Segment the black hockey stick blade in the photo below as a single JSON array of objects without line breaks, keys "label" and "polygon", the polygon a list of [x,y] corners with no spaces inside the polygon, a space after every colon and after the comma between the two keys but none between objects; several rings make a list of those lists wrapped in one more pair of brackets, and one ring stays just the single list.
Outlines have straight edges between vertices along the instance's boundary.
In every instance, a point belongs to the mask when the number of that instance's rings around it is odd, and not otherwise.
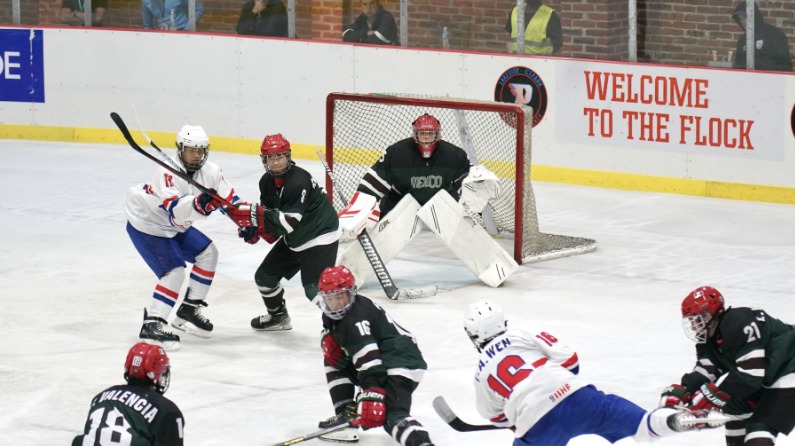
[{"label": "black hockey stick blade", "polygon": [[461,432],[468,432],[488,430],[504,429],[502,428],[491,424],[483,425],[477,425],[468,423],[460,419],[452,410],[442,396],[437,396],[433,401],[433,406],[438,415],[449,425],[455,430]]},{"label": "black hockey stick blade", "polygon": [[334,432],[351,426],[351,421],[346,422],[338,425],[332,426],[298,437],[282,442],[276,443],[270,446],[289,446],[316,438],[326,434]]},{"label": "black hockey stick blade", "polygon": [[214,190],[207,188],[196,181],[186,173],[169,165],[143,149],[136,143],[126,125],[120,116],[113,111],[110,115],[113,120],[130,146],[135,150],[178,177],[186,181],[201,191],[210,195],[215,199],[220,202],[226,207],[235,207],[232,203],[219,195]]}]

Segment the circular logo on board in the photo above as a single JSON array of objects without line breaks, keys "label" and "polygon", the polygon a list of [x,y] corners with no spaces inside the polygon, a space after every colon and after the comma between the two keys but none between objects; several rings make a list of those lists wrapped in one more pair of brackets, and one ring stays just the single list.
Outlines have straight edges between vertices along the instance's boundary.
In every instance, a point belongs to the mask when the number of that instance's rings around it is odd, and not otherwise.
[{"label": "circular logo on board", "polygon": [[500,76],[495,87],[494,97],[495,101],[531,106],[534,112],[533,119],[534,128],[543,118],[545,114],[548,102],[548,97],[544,82],[534,71],[526,67],[513,67],[504,71]]}]

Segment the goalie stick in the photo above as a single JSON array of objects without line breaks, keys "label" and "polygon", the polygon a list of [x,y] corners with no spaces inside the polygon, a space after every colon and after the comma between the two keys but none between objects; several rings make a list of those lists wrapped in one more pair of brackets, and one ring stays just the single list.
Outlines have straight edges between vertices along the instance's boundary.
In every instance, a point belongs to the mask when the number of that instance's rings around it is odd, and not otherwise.
[{"label": "goalie stick", "polygon": [[313,439],[329,433],[331,433],[342,429],[351,426],[351,421],[346,422],[338,425],[332,426],[301,436],[282,442],[276,443],[270,446],[287,446],[299,443]]},{"label": "goalie stick", "polygon": [[437,414],[450,426],[457,431],[462,432],[469,432],[485,430],[489,430],[504,429],[504,428],[489,424],[470,424],[460,419],[449,406],[442,396],[437,396],[433,401],[433,407]]},{"label": "goalie stick", "polygon": [[[439,287],[433,286],[411,289],[399,289],[394,283],[391,277],[365,228],[357,238],[383,289],[389,299],[396,300],[421,298],[435,295]],[[333,186],[344,206],[349,205],[347,200],[337,186],[336,177],[324,157],[322,151],[318,150],[316,152],[327,174],[331,180]]]}]

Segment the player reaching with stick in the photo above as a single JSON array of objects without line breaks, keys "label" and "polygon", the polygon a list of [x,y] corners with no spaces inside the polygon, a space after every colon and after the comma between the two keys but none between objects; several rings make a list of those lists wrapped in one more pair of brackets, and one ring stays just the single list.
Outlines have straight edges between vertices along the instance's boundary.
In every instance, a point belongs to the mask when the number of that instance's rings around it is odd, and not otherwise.
[{"label": "player reaching with stick", "polygon": [[266,171],[259,181],[260,204],[245,204],[236,209],[230,209],[229,214],[240,225],[239,236],[249,244],[255,244],[261,239],[273,245],[256,271],[255,281],[267,310],[266,314],[254,318],[251,322],[252,329],[259,331],[291,330],[291,322],[286,306],[281,280],[290,278],[300,271],[305,295],[311,302],[316,303],[318,277],[325,268],[335,264],[340,236],[339,220],[327,195],[310,174],[292,162],[290,144],[281,134],[265,136],[261,146],[261,159]]},{"label": "player reaching with stick", "polygon": [[[365,173],[347,207],[340,212],[340,225],[346,238],[354,239],[366,228],[384,263],[394,258],[419,231],[417,217],[448,246],[477,277],[490,286],[499,286],[517,267],[516,262],[469,215],[482,212],[488,201],[499,197],[499,186],[497,177],[483,166],[472,166],[464,150],[441,138],[441,121],[427,113],[418,117],[412,124],[412,136],[397,142],[386,149],[382,157]],[[362,247],[354,243],[343,254],[338,262],[351,268],[360,287],[373,272]]]},{"label": "player reaching with stick", "polygon": [[[151,183],[136,185],[129,190],[126,201],[127,232],[135,248],[158,279],[149,306],[145,308],[143,324],[139,334],[140,340],[159,344],[168,349],[179,349],[180,337],[164,328],[169,315],[176,304],[186,275],[186,262],[191,264],[188,289],[172,323],[175,328],[200,337],[209,337],[214,325],[200,312],[207,305],[206,298],[214,278],[219,252],[212,240],[193,225],[195,221],[203,219],[220,207],[221,203],[208,194],[199,191],[186,181],[161,166]],[[239,200],[217,164],[208,161],[210,143],[208,135],[201,126],[184,125],[176,135],[177,156],[166,159],[170,164],[184,171],[199,184],[217,192],[219,196],[233,203]]]}]

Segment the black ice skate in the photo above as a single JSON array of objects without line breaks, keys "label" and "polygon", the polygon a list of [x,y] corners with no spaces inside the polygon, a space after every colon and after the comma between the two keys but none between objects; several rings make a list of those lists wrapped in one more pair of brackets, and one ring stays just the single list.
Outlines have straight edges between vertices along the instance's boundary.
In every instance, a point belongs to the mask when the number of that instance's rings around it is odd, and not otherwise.
[{"label": "black ice skate", "polygon": [[213,324],[205,317],[201,314],[201,307],[205,307],[209,304],[202,300],[194,300],[186,297],[178,309],[175,317],[172,322],[173,327],[189,334],[204,338],[209,338],[213,328]]},{"label": "black ice skate", "polygon": [[291,330],[292,328],[290,318],[285,305],[282,305],[279,309],[273,312],[269,309],[267,314],[253,318],[251,324],[252,329],[259,331],[274,331]]},{"label": "black ice skate", "polygon": [[[350,403],[344,407],[343,411],[338,414],[318,423],[318,427],[322,429],[334,426],[357,418],[356,403]],[[359,441],[359,433],[357,427],[348,427],[343,429],[320,436],[319,439],[327,441],[346,443],[355,443]]]},{"label": "black ice skate", "polygon": [[149,316],[147,310],[144,308],[144,319],[142,327],[139,334],[139,338],[141,341],[162,346],[166,350],[178,350],[180,345],[180,340],[179,336],[167,331],[163,328],[167,323],[164,319],[154,316]]}]

